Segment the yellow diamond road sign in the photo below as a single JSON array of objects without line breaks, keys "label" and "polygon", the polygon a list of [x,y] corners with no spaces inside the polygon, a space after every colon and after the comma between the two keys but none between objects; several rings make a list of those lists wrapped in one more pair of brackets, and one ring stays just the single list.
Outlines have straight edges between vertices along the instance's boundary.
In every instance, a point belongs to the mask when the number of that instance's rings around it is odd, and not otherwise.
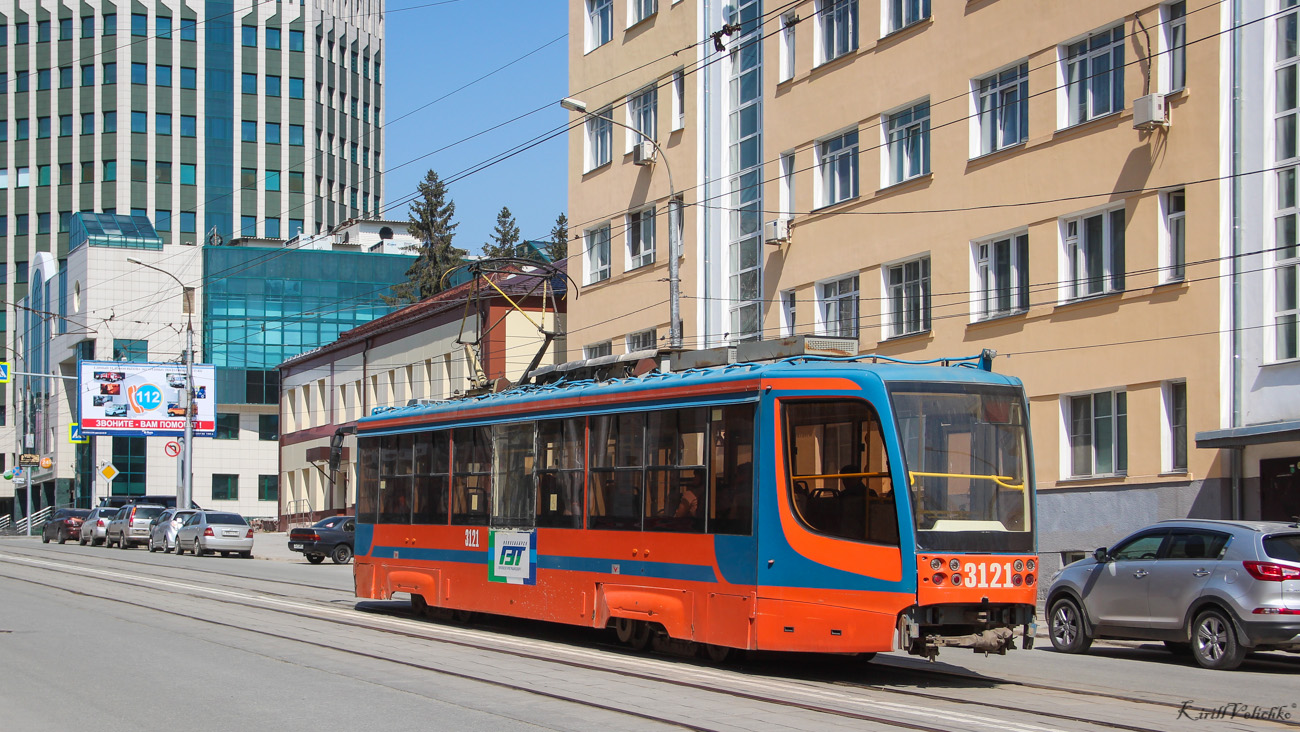
[{"label": "yellow diamond road sign", "polygon": [[104,477],[107,480],[111,481],[121,472],[110,463],[104,465],[99,471],[100,475]]}]

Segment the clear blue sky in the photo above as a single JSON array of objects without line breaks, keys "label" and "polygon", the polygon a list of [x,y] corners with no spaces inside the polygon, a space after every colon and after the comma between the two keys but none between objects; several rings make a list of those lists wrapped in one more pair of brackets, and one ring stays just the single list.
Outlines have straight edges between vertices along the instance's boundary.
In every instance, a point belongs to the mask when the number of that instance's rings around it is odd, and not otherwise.
[{"label": "clear blue sky", "polygon": [[[383,195],[386,219],[407,220],[409,207],[402,202],[432,168],[445,182],[522,143],[566,124],[570,115],[557,105],[567,91],[567,3],[563,0],[458,0],[430,6],[438,0],[393,0],[387,3],[384,104],[386,156]],[[525,239],[546,238],[558,213],[567,212],[566,137],[561,135],[495,165],[449,184],[458,224],[454,244],[476,255],[492,232],[501,206],[509,206]],[[547,109],[445,150],[438,150],[540,107]],[[554,40],[539,51],[481,81],[474,80]],[[430,105],[403,119],[397,119],[424,105]]]}]

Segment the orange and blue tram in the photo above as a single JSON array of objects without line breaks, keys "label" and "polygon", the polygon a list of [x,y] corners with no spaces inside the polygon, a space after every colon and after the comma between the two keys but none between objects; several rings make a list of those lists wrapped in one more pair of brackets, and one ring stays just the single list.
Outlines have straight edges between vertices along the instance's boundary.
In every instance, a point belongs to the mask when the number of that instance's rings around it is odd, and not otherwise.
[{"label": "orange and blue tram", "polygon": [[480,397],[380,410],[359,421],[355,592],[360,598],[389,599],[408,594],[416,610],[489,613],[616,630],[619,640],[639,648],[656,638],[699,644],[717,658],[734,649],[868,654],[899,649],[932,658],[945,645],[998,653],[1032,642],[1037,582],[1034,484],[1026,399],[1019,380],[989,371],[986,359],[914,363],[799,357],[773,363],[748,363],[612,380],[530,385]]}]

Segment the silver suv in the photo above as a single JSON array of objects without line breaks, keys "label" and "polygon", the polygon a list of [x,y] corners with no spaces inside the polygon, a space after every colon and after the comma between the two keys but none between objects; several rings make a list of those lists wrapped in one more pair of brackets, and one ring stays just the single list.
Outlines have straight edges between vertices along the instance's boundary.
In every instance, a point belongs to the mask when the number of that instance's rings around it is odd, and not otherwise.
[{"label": "silver suv", "polygon": [[1108,549],[1097,549],[1094,556],[1068,565],[1053,578],[1047,600],[1049,632],[1054,648],[1067,653],[1084,653],[1096,638],[1160,640],[1174,653],[1190,653],[1201,666],[1213,669],[1237,668],[1248,651],[1277,650],[1300,652],[1300,524],[1211,520],[1167,520],[1140,530]]},{"label": "silver suv", "polygon": [[150,521],[165,511],[165,507],[160,505],[152,505],[133,504],[120,508],[106,528],[105,543],[108,548],[115,544],[121,549],[126,549],[135,544],[146,544],[149,539]]}]

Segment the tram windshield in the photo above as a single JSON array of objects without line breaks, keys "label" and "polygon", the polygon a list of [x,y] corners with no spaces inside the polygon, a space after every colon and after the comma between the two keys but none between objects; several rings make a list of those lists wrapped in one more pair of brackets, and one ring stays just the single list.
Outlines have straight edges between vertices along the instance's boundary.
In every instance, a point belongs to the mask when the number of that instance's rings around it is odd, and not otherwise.
[{"label": "tram windshield", "polygon": [[1028,419],[1021,390],[1013,387],[969,384],[901,383],[891,386],[891,396],[905,460],[918,548],[951,551],[1033,551],[1033,485],[1028,446]]}]

